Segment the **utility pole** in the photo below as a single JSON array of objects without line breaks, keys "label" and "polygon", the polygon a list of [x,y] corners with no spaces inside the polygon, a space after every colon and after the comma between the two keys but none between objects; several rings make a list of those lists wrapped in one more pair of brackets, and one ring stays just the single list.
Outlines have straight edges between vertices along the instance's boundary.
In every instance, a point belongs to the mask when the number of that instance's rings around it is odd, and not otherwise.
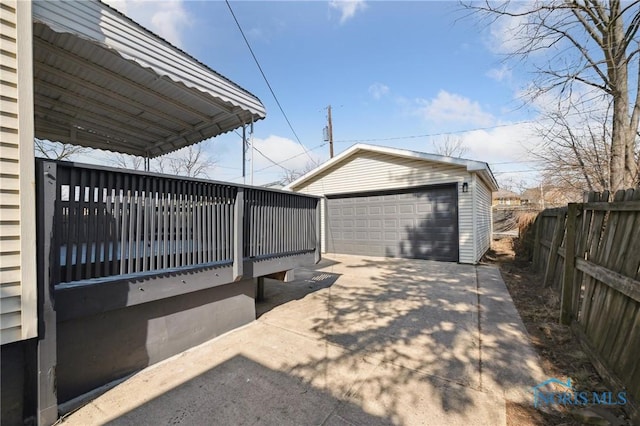
[{"label": "utility pole", "polygon": [[328,112],[328,117],[327,115],[328,121],[328,134],[329,144],[330,158],[333,158],[334,154],[333,143],[332,122],[331,111],[331,105],[327,106]]}]

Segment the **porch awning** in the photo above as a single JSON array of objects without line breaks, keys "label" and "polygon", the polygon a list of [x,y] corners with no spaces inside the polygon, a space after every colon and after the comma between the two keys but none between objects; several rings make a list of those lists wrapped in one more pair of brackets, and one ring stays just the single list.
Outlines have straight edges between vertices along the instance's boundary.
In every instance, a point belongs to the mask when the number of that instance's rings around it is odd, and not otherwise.
[{"label": "porch awning", "polygon": [[33,2],[34,38],[33,42],[34,78],[35,134],[38,138],[142,156],[156,157],[229,131],[265,117],[265,108],[257,97],[109,6],[98,1],[40,1]]}]

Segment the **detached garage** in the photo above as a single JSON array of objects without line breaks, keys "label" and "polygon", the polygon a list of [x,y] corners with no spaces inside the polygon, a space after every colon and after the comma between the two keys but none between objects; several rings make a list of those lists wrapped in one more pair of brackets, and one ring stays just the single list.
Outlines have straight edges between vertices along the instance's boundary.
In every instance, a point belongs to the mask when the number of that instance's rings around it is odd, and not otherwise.
[{"label": "detached garage", "polygon": [[301,193],[323,196],[321,229],[323,252],[361,255],[425,259],[466,263],[476,263],[489,248],[491,240],[491,193],[499,188],[487,163],[413,151],[362,144],[357,144],[288,185],[287,189]]}]

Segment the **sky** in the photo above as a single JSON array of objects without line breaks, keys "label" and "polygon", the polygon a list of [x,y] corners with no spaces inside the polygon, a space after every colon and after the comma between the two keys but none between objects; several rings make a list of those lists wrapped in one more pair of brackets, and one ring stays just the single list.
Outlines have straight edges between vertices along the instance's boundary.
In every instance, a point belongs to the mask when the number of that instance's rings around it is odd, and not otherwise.
[{"label": "sky", "polygon": [[[532,185],[537,182],[539,162],[532,162],[530,152],[540,143],[533,130],[537,111],[523,103],[520,95],[532,77],[523,65],[506,62],[503,54],[510,40],[498,25],[489,26],[468,15],[455,1],[230,1],[231,7],[295,133],[291,129],[273,97],[224,1],[180,1],[111,0],[106,2],[257,96],[267,108],[267,118],[255,123],[253,139],[257,150],[253,155],[254,185],[281,180],[285,169],[302,169],[310,162],[323,162],[329,158],[329,148],[323,137],[328,105],[332,106],[334,147],[336,154],[359,142],[434,153],[434,144],[446,138],[461,138],[468,149],[465,158],[487,162],[503,187],[524,180]],[[208,176],[216,180],[242,182],[242,144],[240,134],[232,132],[204,142],[207,155],[217,163]]]}]

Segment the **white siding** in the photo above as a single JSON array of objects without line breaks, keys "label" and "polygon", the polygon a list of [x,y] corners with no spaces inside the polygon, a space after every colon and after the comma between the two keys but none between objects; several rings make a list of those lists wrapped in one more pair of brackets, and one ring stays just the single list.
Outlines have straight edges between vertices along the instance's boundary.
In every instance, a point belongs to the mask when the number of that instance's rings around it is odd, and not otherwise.
[{"label": "white siding", "polygon": [[[371,191],[402,188],[436,184],[458,183],[459,209],[460,263],[474,263],[473,228],[473,218],[471,214],[472,196],[470,192],[463,194],[461,188],[462,182],[469,181],[470,175],[464,166],[432,162],[395,156],[376,152],[360,151],[349,158],[336,164],[294,190],[298,192],[319,196],[335,194]],[[325,205],[323,201],[321,232],[323,250],[327,246],[325,236]]]},{"label": "white siding", "polygon": [[471,175],[465,172],[464,182],[467,182],[468,186],[467,193],[463,192],[462,186],[463,182],[461,181],[458,186],[458,206],[459,228],[459,261],[462,263],[475,263],[475,257],[473,215],[473,189],[470,183]]},{"label": "white siding", "polygon": [[3,96],[0,100],[0,272],[0,344],[7,343],[36,336],[37,332],[35,222],[35,201],[33,136],[33,117],[32,30],[31,1],[0,0],[0,62],[2,69],[0,76],[0,87]]},{"label": "white siding", "polygon": [[481,179],[477,178],[476,181],[475,199],[476,233],[475,239],[476,249],[475,261],[479,261],[484,254],[490,247],[492,235],[492,224],[491,211],[492,193],[489,188]]}]

